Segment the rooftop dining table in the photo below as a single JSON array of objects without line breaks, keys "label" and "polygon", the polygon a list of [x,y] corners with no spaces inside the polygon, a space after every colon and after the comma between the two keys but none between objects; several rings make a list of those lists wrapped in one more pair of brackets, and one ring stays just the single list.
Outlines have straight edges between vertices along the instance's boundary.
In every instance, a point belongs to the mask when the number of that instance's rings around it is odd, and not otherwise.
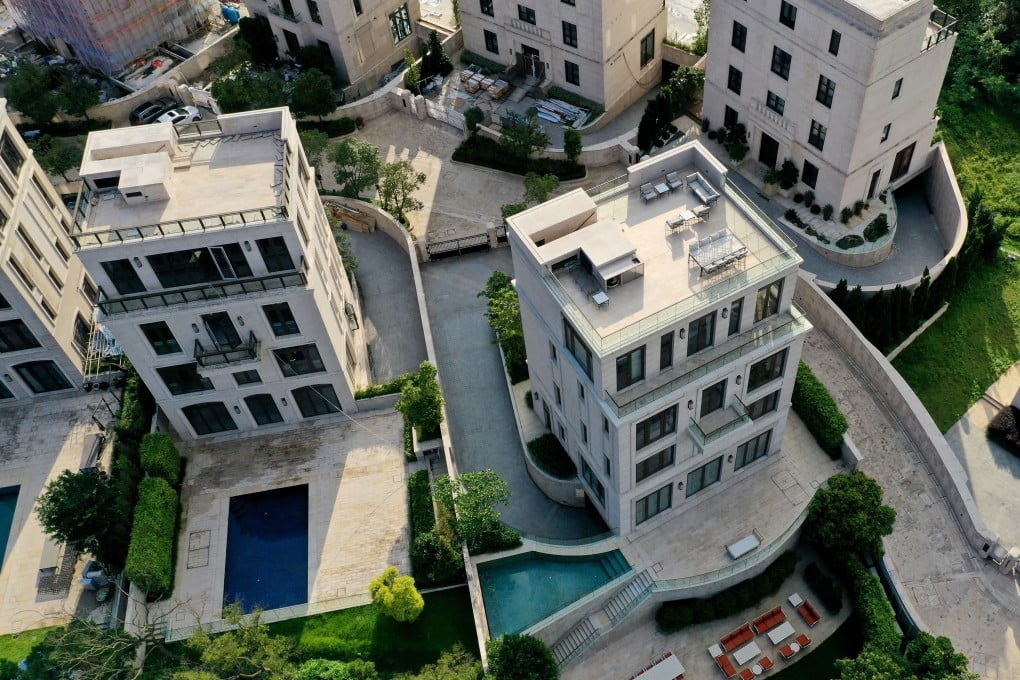
[{"label": "rooftop dining table", "polygon": [[677,657],[670,653],[650,668],[634,676],[634,679],[647,680],[673,680],[684,673],[685,669]]}]

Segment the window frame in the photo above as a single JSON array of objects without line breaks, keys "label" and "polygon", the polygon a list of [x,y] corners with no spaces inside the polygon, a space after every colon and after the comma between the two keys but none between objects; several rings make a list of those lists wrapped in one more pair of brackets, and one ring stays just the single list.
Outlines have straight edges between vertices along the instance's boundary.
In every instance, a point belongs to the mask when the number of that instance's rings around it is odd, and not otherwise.
[{"label": "window frame", "polygon": [[4,354],[41,348],[42,345],[28,326],[22,319],[16,318],[0,322],[0,354]]},{"label": "window frame", "polygon": [[581,476],[588,486],[594,492],[596,497],[603,506],[605,505],[605,487],[592,468],[588,463],[584,457],[579,455],[581,463]]},{"label": "window frame", "polygon": [[792,62],[792,55],[778,46],[774,46],[771,64],[771,72],[788,81]]},{"label": "window frame", "polygon": [[390,27],[394,45],[398,44],[413,34],[413,32],[410,21],[407,2],[399,7],[388,15]]},{"label": "window frame", "polygon": [[578,47],[577,29],[577,25],[571,22],[561,20],[562,34],[563,44],[569,47],[576,48]]},{"label": "window frame", "polygon": [[824,146],[827,133],[827,127],[823,125],[816,120],[812,119],[808,139],[808,143],[820,151],[824,150]]},{"label": "window frame", "polygon": [[[205,402],[189,405],[181,408],[182,413],[198,436],[236,430],[238,429],[237,425],[226,406],[223,402]],[[217,425],[222,425],[228,421],[231,426],[215,429],[206,427],[212,423],[214,418]],[[192,418],[192,413],[201,417],[202,428],[198,426]],[[209,413],[207,409],[212,409],[213,413]],[[206,409],[204,413],[199,409]]]},{"label": "window frame", "polygon": [[766,107],[778,115],[783,117],[785,110],[785,99],[781,97],[773,91],[767,90]]},{"label": "window frame", "polygon": [[[498,35],[494,32],[484,29],[483,30],[483,35],[486,50],[495,54],[499,54]],[[489,43],[491,38],[491,44]]]},{"label": "window frame", "polygon": [[635,424],[635,432],[634,437],[636,451],[677,432],[678,405],[673,405]]},{"label": "window frame", "polygon": [[635,525],[639,525],[644,522],[668,510],[672,507],[672,492],[673,486],[671,481],[670,483],[635,501],[634,518],[635,516]]},{"label": "window frame", "polygon": [[518,3],[518,19],[523,22],[533,25],[537,25],[537,16],[534,9]]},{"label": "window frame", "polygon": [[784,279],[778,279],[758,289],[756,296],[754,322],[756,324],[779,313],[784,285]]},{"label": "window frame", "polygon": [[778,409],[779,398],[782,390],[776,390],[752,402],[746,408],[748,415],[752,421],[774,412]]},{"label": "window frame", "polygon": [[732,65],[729,65],[727,84],[727,89],[728,89],[738,95],[741,95],[742,85],[742,72]]},{"label": "window frame", "polygon": [[767,457],[771,442],[772,429],[768,429],[738,446],[735,451],[734,470],[735,471],[747,466],[757,460]]},{"label": "window frame", "polygon": [[646,371],[646,349],[644,345],[616,357],[615,361],[616,373],[616,391],[621,391],[645,379]]},{"label": "window frame", "polygon": [[674,361],[675,335],[675,331],[670,331],[660,336],[659,351],[659,370],[662,371],[672,368]]},{"label": "window frame", "polygon": [[640,460],[635,463],[635,484],[639,484],[657,474],[674,466],[675,462],[675,457],[676,445],[673,444],[653,454]]},{"label": "window frame", "polygon": [[574,359],[588,378],[592,379],[593,364],[592,353],[591,351],[581,338],[579,334],[567,320],[563,317],[564,333],[564,345],[568,352]]},{"label": "window frame", "polygon": [[564,60],[565,80],[568,83],[580,87],[579,66],[577,63],[568,60]]},{"label": "window frame", "polygon": [[[165,321],[157,321],[139,325],[139,330],[148,342],[151,348],[157,356],[164,356],[172,354],[182,353],[183,349],[177,340],[169,326]],[[159,337],[153,337],[158,334]]]},{"label": "window frame", "polygon": [[841,40],[841,33],[834,29],[831,32],[828,50],[831,55],[838,56]]},{"label": "window frame", "polygon": [[256,245],[267,271],[272,273],[282,271],[292,271],[296,270],[293,259],[286,245],[285,239],[280,236],[275,237],[269,237],[256,240]]},{"label": "window frame", "polygon": [[726,395],[728,379],[724,379],[713,384],[703,389],[700,396],[699,419],[724,408],[726,400]]},{"label": "window frame", "polygon": [[903,82],[903,78],[901,77],[896,80],[894,84],[891,100],[895,100],[900,96]]},{"label": "window frame", "polygon": [[817,101],[828,108],[832,107],[836,85],[834,81],[825,76],[820,74],[816,94],[816,101]]},{"label": "window frame", "polygon": [[[255,422],[257,427],[284,422],[284,419],[272,395],[265,393],[246,395],[243,400],[252,418]],[[262,420],[265,415],[269,415],[268,419]]]},{"label": "window frame", "polygon": [[738,298],[732,301],[729,310],[728,330],[727,337],[731,337],[740,333],[743,304],[744,298]]},{"label": "window frame", "polygon": [[[288,302],[283,302],[275,303],[262,306],[262,310],[268,324],[275,337],[284,337],[292,335],[299,335],[301,331]],[[283,312],[285,312],[289,319],[285,318]]]},{"label": "window frame", "polygon": [[723,456],[719,456],[703,465],[688,472],[685,487],[685,492],[687,499],[721,481],[721,475]]},{"label": "window frame", "polygon": [[479,8],[481,13],[488,16],[493,17],[494,13],[493,0],[479,0]]},{"label": "window frame", "polygon": [[[288,347],[275,348],[271,351],[284,378],[289,378],[326,372],[325,365],[315,343],[309,343]],[[282,354],[292,354],[298,352],[302,352],[306,355],[301,358],[287,358]],[[294,367],[297,362],[298,368]]]},{"label": "window frame", "polygon": [[714,342],[716,327],[716,318],[717,312],[714,310],[709,313],[692,321],[688,324],[686,356],[689,357],[699,352],[714,346]]},{"label": "window frame", "polygon": [[[338,413],[343,413],[338,396],[332,384],[326,383],[322,384],[308,385],[291,390],[291,394],[297,407],[303,418],[310,418]],[[305,406],[312,407],[324,406],[325,410],[316,409],[306,412]],[[332,395],[326,394],[327,389]]]},{"label": "window frame", "polygon": [[782,0],[780,11],[779,23],[795,31],[795,29],[797,14],[797,7],[793,5],[785,0]]},{"label": "window frame", "polygon": [[641,39],[640,44],[640,68],[644,68],[655,59],[655,28]]},{"label": "window frame", "polygon": [[816,188],[819,168],[808,160],[806,158],[801,173],[800,181],[812,189]]},{"label": "window frame", "polygon": [[182,396],[215,390],[214,386],[210,379],[199,374],[197,362],[191,362],[159,367],[155,369],[169,393],[174,396]]},{"label": "window frame", "polygon": [[748,368],[748,376],[746,382],[746,392],[749,393],[777,380],[783,378],[785,371],[788,356],[789,348],[785,348],[752,364]]},{"label": "window frame", "polygon": [[731,46],[742,53],[744,53],[746,49],[747,27],[734,19],[732,27],[731,40]]}]

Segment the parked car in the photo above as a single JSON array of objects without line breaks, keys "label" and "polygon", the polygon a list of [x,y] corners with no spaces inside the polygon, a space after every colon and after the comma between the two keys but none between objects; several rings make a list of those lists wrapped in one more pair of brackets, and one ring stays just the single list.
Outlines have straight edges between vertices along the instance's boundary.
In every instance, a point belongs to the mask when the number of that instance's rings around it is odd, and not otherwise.
[{"label": "parked car", "polygon": [[148,124],[154,121],[160,116],[166,112],[177,106],[177,102],[170,98],[162,98],[157,100],[143,103],[138,106],[130,113],[129,120],[132,125]]},{"label": "parked car", "polygon": [[160,123],[167,123],[176,124],[184,122],[189,122],[196,121],[201,119],[200,111],[194,106],[185,106],[172,109],[164,113],[157,118],[155,122]]}]

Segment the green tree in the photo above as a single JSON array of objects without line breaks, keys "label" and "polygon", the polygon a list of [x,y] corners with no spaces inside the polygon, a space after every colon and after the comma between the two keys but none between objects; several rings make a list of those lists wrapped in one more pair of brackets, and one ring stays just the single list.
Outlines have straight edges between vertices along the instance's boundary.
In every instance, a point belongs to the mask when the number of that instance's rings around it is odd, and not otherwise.
[{"label": "green tree", "polygon": [[831,554],[836,561],[840,561],[842,556],[869,552],[877,557],[883,554],[882,537],[891,534],[896,517],[896,511],[892,508],[882,504],[883,490],[876,481],[858,470],[847,474],[838,474],[829,478],[825,486],[817,491],[809,504],[807,517],[804,526],[804,537],[822,549],[823,554]]},{"label": "green tree", "polygon": [[291,95],[291,107],[297,116],[315,115],[321,120],[323,116],[333,112],[337,107],[337,99],[331,79],[324,73],[312,67],[301,72],[295,82]]},{"label": "green tree", "polygon": [[416,172],[410,160],[400,160],[384,165],[381,171],[377,188],[381,207],[396,216],[401,223],[407,225],[407,213],[422,209],[423,203],[412,195],[424,184],[427,178],[424,172]]},{"label": "green tree", "polygon": [[575,128],[567,128],[564,132],[564,151],[568,160],[575,163],[578,161],[582,151],[582,139],[580,134]]},{"label": "green tree", "polygon": [[304,45],[299,49],[297,57],[298,62],[304,70],[315,69],[326,75],[334,86],[340,83],[339,73],[337,72],[336,65],[329,50],[319,45]]},{"label": "green tree", "polygon": [[90,553],[106,564],[103,541],[111,524],[106,508],[114,502],[115,494],[105,473],[77,472],[65,470],[47,485],[46,489],[36,502],[36,512],[44,531],[58,541],[66,543],[76,551]]},{"label": "green tree", "polygon": [[438,437],[440,424],[443,420],[442,408],[444,401],[442,393],[437,377],[437,368],[431,363],[425,360],[420,365],[417,373],[406,382],[402,390],[402,396],[394,406],[418,431],[419,435],[428,438]]},{"label": "green tree", "polygon": [[67,79],[59,90],[60,108],[73,116],[82,116],[88,119],[88,109],[100,104],[99,88],[85,76],[77,76]]},{"label": "green tree", "polygon": [[22,62],[15,72],[8,76],[4,93],[10,105],[39,124],[50,122],[60,107],[60,97],[50,90],[52,77],[49,68],[43,68],[28,62]]},{"label": "green tree", "polygon": [[907,669],[903,658],[897,653],[883,650],[867,644],[857,657],[850,659],[840,659],[836,661],[836,668],[839,674],[839,680],[916,680],[914,675]]},{"label": "green tree", "polygon": [[334,177],[344,196],[357,199],[362,191],[377,184],[381,173],[382,163],[378,147],[366,141],[354,138],[346,138],[329,146],[329,158],[334,166]]},{"label": "green tree", "polygon": [[699,55],[704,55],[707,51],[709,22],[711,11],[711,0],[702,0],[701,4],[694,10],[694,18],[697,25],[696,34],[692,44],[692,52]]},{"label": "green tree", "polygon": [[536,173],[528,172],[524,179],[524,199],[526,203],[533,204],[545,202],[548,198],[549,194],[556,190],[559,185],[559,180],[557,176],[553,174],[540,175]]},{"label": "green tree", "polygon": [[397,676],[394,680],[481,680],[484,676],[481,663],[458,643],[451,649],[444,651],[436,663],[423,666],[416,674],[405,674]]},{"label": "green tree", "polygon": [[504,526],[495,505],[509,503],[511,492],[505,481],[491,469],[460,474],[455,480],[447,476],[439,477],[435,483],[435,498],[448,508],[457,510],[453,520],[457,534],[467,543],[469,550],[474,554],[519,544],[519,534],[514,530]]},{"label": "green tree", "polygon": [[484,122],[485,116],[484,112],[478,106],[472,106],[466,110],[464,114],[466,127],[468,132],[471,136],[475,136],[477,133],[478,126]]},{"label": "green tree", "polygon": [[69,181],[66,172],[81,165],[83,149],[81,145],[80,138],[71,143],[64,138],[44,136],[29,145],[34,149],[36,159],[44,170],[50,174],[61,175],[65,181]]},{"label": "green tree", "polygon": [[350,662],[321,659],[312,659],[303,663],[298,669],[294,680],[378,680],[379,675],[373,662],[358,659]]},{"label": "green tree", "polygon": [[329,137],[325,132],[310,129],[299,131],[299,137],[306,154],[309,164],[314,167],[320,164],[322,160],[322,155],[329,145]]},{"label": "green tree", "polygon": [[530,157],[533,153],[546,149],[549,143],[549,138],[539,122],[537,114],[533,109],[529,109],[524,120],[519,120],[510,125],[504,125],[499,142],[506,152],[515,158],[524,159]]},{"label": "green tree", "polygon": [[268,626],[261,622],[261,610],[256,610],[248,616],[244,616],[239,605],[231,604],[223,608],[223,618],[236,629],[214,636],[201,629],[187,640],[186,645],[198,655],[202,669],[218,674],[221,678],[238,679],[242,678],[289,679],[294,677],[295,669],[291,661],[294,655],[293,643],[286,637],[269,635]]},{"label": "green tree", "polygon": [[494,680],[554,680],[559,677],[558,666],[549,648],[541,640],[529,635],[516,634],[512,635],[504,635],[488,642],[487,647],[490,674]]},{"label": "green tree", "polygon": [[416,59],[410,49],[405,49],[404,54],[404,59],[406,70],[404,77],[404,86],[414,94],[421,94],[420,89],[420,84],[422,80],[422,72]]},{"label": "green tree", "polygon": [[437,74],[445,76],[449,74],[453,68],[452,62],[446,53],[438,34],[435,30],[431,30],[429,35],[422,61],[422,75],[427,78]]},{"label": "green tree", "polygon": [[969,671],[967,656],[955,650],[950,639],[944,636],[935,637],[925,632],[920,632],[907,646],[905,653],[907,659],[913,666],[914,672],[920,680],[978,680],[979,676]]},{"label": "green tree", "polygon": [[[490,276],[484,290],[477,295],[487,297],[487,315],[490,325],[497,334],[497,341],[503,350],[508,371],[512,382],[516,383],[527,378],[526,350],[520,310],[520,301],[508,275],[500,271],[496,271]],[[508,209],[519,208],[518,212],[528,207],[523,204],[510,204],[503,206],[505,217]]]},{"label": "green tree", "polygon": [[211,94],[222,113],[232,113],[250,110],[252,106],[251,94],[247,86],[247,79],[242,76],[217,79],[211,86]]},{"label": "green tree", "polygon": [[379,607],[382,612],[399,622],[405,623],[415,621],[424,609],[424,601],[415,587],[414,577],[408,576],[400,576],[397,567],[389,567],[383,573],[369,584],[369,590],[374,604]]},{"label": "green tree", "polygon": [[109,630],[89,621],[74,619],[67,625],[50,630],[26,660],[27,669],[16,677],[22,680],[55,680],[59,678],[73,677],[77,680],[124,680],[137,677],[138,673],[131,665],[141,640],[135,636],[116,629]]},{"label": "green tree", "polygon": [[276,43],[267,18],[263,16],[257,15],[253,17],[245,17],[240,19],[237,40],[250,55],[255,63],[264,66],[269,66],[274,63],[278,55]]},{"label": "green tree", "polygon": [[249,75],[247,83],[251,96],[251,109],[261,109],[287,106],[288,100],[284,79],[279,71],[271,70]]}]

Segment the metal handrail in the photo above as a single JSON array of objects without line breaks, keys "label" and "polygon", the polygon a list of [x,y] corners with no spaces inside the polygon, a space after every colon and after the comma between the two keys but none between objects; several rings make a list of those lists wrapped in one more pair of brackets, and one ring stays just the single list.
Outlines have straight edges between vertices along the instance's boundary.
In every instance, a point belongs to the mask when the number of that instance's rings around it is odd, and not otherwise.
[{"label": "metal handrail", "polygon": [[104,291],[100,290],[99,309],[107,316],[143,310],[163,308],[200,301],[221,299],[238,295],[263,292],[293,287],[303,287],[308,282],[305,275],[301,270],[288,273],[204,284],[200,286],[129,296],[113,299],[106,299]]},{"label": "metal handrail", "polygon": [[239,347],[206,349],[197,338],[194,344],[194,357],[201,367],[208,368],[257,359],[260,351],[260,342],[250,330],[248,341]]},{"label": "metal handrail", "polygon": [[690,418],[690,431],[702,448],[734,431],[740,427],[751,422],[751,418],[746,406],[735,394],[730,405],[737,412],[735,417],[711,431],[705,432],[694,418]]}]

